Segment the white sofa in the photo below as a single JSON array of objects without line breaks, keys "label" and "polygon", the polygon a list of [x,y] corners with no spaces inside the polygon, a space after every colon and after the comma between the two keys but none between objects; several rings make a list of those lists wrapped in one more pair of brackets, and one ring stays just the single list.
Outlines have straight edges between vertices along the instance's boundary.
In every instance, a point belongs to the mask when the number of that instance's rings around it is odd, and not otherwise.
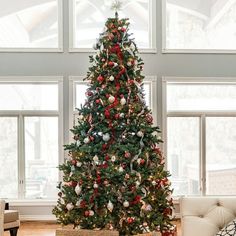
[{"label": "white sofa", "polygon": [[182,232],[182,236],[214,236],[222,228],[231,221],[236,218],[236,197],[184,197],[180,199],[181,220]]}]

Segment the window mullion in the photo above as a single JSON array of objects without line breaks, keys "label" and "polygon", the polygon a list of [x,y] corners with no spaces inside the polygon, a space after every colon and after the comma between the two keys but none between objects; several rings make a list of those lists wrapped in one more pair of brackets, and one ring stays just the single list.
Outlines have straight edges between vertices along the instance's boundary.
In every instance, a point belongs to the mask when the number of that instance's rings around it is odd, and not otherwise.
[{"label": "window mullion", "polygon": [[201,189],[201,193],[204,197],[206,194],[206,117],[203,113],[203,115],[201,115],[200,136],[200,150],[201,148],[200,155],[200,177]]},{"label": "window mullion", "polygon": [[25,166],[24,149],[24,117],[21,115],[19,115],[18,118],[18,160],[19,180],[19,199],[24,199],[25,185]]}]

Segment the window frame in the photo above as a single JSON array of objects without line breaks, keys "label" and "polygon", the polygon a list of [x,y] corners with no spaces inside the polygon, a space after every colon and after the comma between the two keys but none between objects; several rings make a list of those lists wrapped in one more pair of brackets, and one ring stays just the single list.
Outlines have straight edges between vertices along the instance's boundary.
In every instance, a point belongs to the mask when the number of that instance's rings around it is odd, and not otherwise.
[{"label": "window frame", "polygon": [[[18,164],[17,162],[18,174],[18,195],[16,199],[9,199],[10,202],[21,201],[27,202],[34,201],[39,201],[40,198],[31,199],[25,198],[25,185],[26,181],[25,176],[25,143],[24,117],[58,117],[58,136],[59,134],[58,143],[58,163],[61,164],[64,162],[64,157],[63,142],[64,144],[63,135],[63,76],[0,76],[0,84],[28,84],[58,84],[58,110],[53,111],[51,110],[47,111],[43,110],[0,110],[0,117],[17,117],[17,129],[18,127],[17,136],[18,142],[17,152]],[[56,199],[46,198],[41,200],[47,202]],[[61,175],[58,170],[58,181],[62,180],[61,179]]]},{"label": "window frame", "polygon": [[[157,10],[156,0],[148,0],[150,5],[149,6],[149,41],[152,47],[148,48],[144,49],[145,48],[139,48],[139,52],[143,54],[145,53],[149,53],[156,54],[157,52],[157,27],[156,16]],[[82,52],[93,53],[97,51],[92,48],[82,48],[76,47],[74,46],[75,38],[75,0],[69,0],[69,52],[71,53],[78,52]]]},{"label": "window frame", "polygon": [[58,47],[54,48],[37,48],[31,47],[27,48],[19,47],[0,47],[0,52],[63,52],[63,0],[57,0],[58,6]]},{"label": "window frame", "polygon": [[[220,110],[206,111],[202,110],[196,111],[167,111],[167,85],[170,84],[181,84],[179,85],[188,84],[196,85],[203,84],[215,84],[219,85],[220,84],[225,85],[232,84],[236,85],[236,78],[230,77],[167,77],[163,76],[162,79],[162,98],[163,104],[162,111],[163,117],[162,115],[163,138],[165,141],[163,145],[163,149],[166,156],[166,168],[168,169],[167,145],[168,141],[167,132],[168,127],[167,126],[167,121],[168,117],[198,117],[200,121],[199,127],[200,131],[199,143],[200,145],[199,170],[199,184],[200,189],[199,190],[200,194],[195,196],[216,196],[212,195],[206,194],[206,117],[236,117],[236,111],[218,111]],[[176,195],[175,198],[177,199],[183,195]]]},{"label": "window frame", "polygon": [[[76,87],[75,85],[79,83],[83,84],[87,84],[88,82],[82,80],[87,76],[69,76],[69,128],[72,129],[74,124],[74,120],[75,116],[79,113],[76,111],[75,112],[76,93]],[[149,84],[150,86],[150,98],[149,96],[150,102],[150,108],[152,111],[152,113],[154,125],[157,125],[157,108],[156,104],[157,90],[157,77],[155,76],[145,76],[144,83]],[[71,133],[70,132],[70,136],[68,137],[71,137]],[[71,138],[70,139],[70,141],[72,141]]]},{"label": "window frame", "polygon": [[236,49],[231,49],[233,50],[227,49],[168,49],[166,46],[166,39],[167,41],[166,34],[166,19],[167,15],[166,12],[167,6],[166,8],[167,2],[167,0],[162,0],[161,5],[162,3],[162,31],[161,29],[162,35],[162,53],[165,54],[236,54]]}]

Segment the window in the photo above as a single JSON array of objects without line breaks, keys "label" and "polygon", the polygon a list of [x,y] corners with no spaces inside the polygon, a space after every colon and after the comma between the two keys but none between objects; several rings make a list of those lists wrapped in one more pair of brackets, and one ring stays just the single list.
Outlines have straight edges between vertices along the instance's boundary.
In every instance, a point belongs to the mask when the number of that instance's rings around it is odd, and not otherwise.
[{"label": "window", "polygon": [[57,191],[56,187],[59,175],[57,167],[62,156],[59,152],[59,146],[62,146],[62,140],[60,139],[62,118],[61,119],[62,105],[60,101],[62,82],[61,78],[31,77],[17,78],[1,77],[0,80],[0,198],[19,199],[34,199],[38,198],[47,199],[51,199],[56,198]]},{"label": "window", "polygon": [[42,1],[38,0],[34,1],[22,0],[21,1],[15,0],[10,1],[1,1],[0,20],[0,51],[58,51],[62,50],[62,13],[62,0],[46,0]]},{"label": "window", "polygon": [[[78,112],[75,108],[80,108],[85,102],[86,98],[85,93],[88,87],[87,82],[82,80],[85,77],[75,76],[71,76],[70,79],[70,91],[69,93],[71,97],[70,98],[70,124],[69,126],[71,127],[76,124],[78,116]],[[143,85],[144,90],[146,103],[148,107],[152,110],[154,119],[154,123],[156,124],[156,108],[154,105],[154,100],[156,96],[156,77],[154,76],[147,76],[144,81],[144,87]]]},{"label": "window", "polygon": [[235,137],[236,129],[236,94],[236,79],[218,78],[207,78],[203,79],[199,78],[164,78],[163,82],[164,86],[164,100],[166,104],[164,111],[165,120],[164,125],[166,128],[167,142],[166,144],[168,169],[171,171],[172,175],[171,179],[175,190],[174,194],[178,196],[183,195],[236,195],[236,189],[235,184],[236,178],[236,135]]},{"label": "window", "polygon": [[[98,38],[99,34],[102,32],[106,18],[110,17],[114,17],[114,12],[110,9],[112,1],[108,0],[70,0],[71,5],[70,8],[70,15],[71,19],[70,26],[71,27],[70,31],[71,35],[70,40],[70,51],[79,51],[85,50],[92,49],[96,41],[94,39]],[[151,50],[156,49],[155,40],[155,16],[154,12],[156,8],[155,5],[156,0],[128,0],[123,2],[122,10],[119,14],[121,18],[130,18],[131,25],[130,32],[134,34],[134,39],[135,37],[137,45],[140,49]]]},{"label": "window", "polygon": [[216,0],[190,0],[186,1],[176,0],[163,0],[163,23],[164,21],[163,30],[164,39],[163,41],[165,45],[163,45],[164,52],[206,52],[210,50],[212,52],[228,52],[236,50],[236,1],[232,1],[226,0],[222,1]]}]

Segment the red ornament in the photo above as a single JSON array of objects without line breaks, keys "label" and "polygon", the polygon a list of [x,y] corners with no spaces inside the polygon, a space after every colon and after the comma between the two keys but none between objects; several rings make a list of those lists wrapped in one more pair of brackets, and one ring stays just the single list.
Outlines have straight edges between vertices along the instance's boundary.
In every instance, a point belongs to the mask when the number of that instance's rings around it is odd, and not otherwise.
[{"label": "red ornament", "polygon": [[145,160],[143,159],[140,160],[140,165],[144,165],[145,164]]},{"label": "red ornament", "polygon": [[83,199],[80,203],[80,208],[85,208],[86,206],[86,201],[84,200]]},{"label": "red ornament", "polygon": [[107,144],[103,144],[102,146],[102,150],[106,150],[107,146]]},{"label": "red ornament", "polygon": [[94,141],[94,137],[92,136],[89,137],[90,141]]},{"label": "red ornament", "polygon": [[151,115],[147,115],[146,118],[148,123],[152,124],[153,122],[153,117]]},{"label": "red ornament", "polygon": [[89,211],[85,211],[84,213],[85,217],[87,217],[91,214],[90,213]]},{"label": "red ornament", "polygon": [[115,114],[115,119],[119,119],[120,118],[120,114]]},{"label": "red ornament", "polygon": [[114,66],[114,62],[110,61],[109,63],[108,61],[108,66],[113,67]]},{"label": "red ornament", "polygon": [[77,161],[73,159],[72,161],[71,159],[71,164],[74,165],[78,164],[77,163]]},{"label": "red ornament", "polygon": [[130,85],[134,84],[134,80],[128,80],[128,84]]},{"label": "red ornament", "polygon": [[107,154],[105,158],[106,161],[110,160],[110,158]]},{"label": "red ornament", "polygon": [[110,111],[109,110],[105,110],[105,117],[108,118],[110,117]]},{"label": "red ornament", "polygon": [[86,96],[92,96],[94,94],[90,91],[88,91],[87,93],[86,91]]},{"label": "red ornament", "polygon": [[103,78],[101,75],[97,77],[97,82],[98,80],[101,84],[104,80],[104,76]]},{"label": "red ornament", "polygon": [[96,102],[98,105],[100,103],[100,99],[97,99]]},{"label": "red ornament", "polygon": [[131,156],[130,152],[126,151],[125,152],[125,157],[128,158]]},{"label": "red ornament", "polygon": [[121,30],[123,32],[127,31],[126,30],[126,28],[122,27]]},{"label": "red ornament", "polygon": [[134,222],[134,218],[132,217],[128,217],[127,220],[128,224],[132,224]]}]

